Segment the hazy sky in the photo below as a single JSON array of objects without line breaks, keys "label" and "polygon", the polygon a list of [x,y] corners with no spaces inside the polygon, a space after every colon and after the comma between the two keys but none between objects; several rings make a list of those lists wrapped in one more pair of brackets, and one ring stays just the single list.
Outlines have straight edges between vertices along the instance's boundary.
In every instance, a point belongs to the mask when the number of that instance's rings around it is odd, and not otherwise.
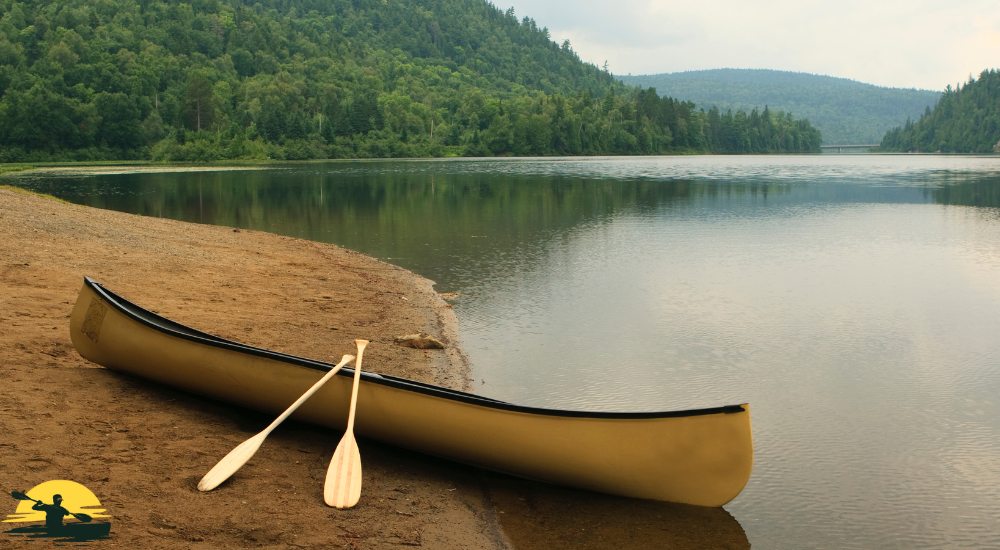
[{"label": "hazy sky", "polygon": [[540,26],[548,27],[554,40],[568,39],[583,60],[600,65],[607,59],[612,74],[644,74],[718,68],[761,68],[826,74],[886,86],[939,90],[949,83],[966,82],[970,73],[977,76],[985,68],[1000,68],[1000,0],[700,0],[494,0],[501,10],[513,6],[518,17],[532,16]]}]

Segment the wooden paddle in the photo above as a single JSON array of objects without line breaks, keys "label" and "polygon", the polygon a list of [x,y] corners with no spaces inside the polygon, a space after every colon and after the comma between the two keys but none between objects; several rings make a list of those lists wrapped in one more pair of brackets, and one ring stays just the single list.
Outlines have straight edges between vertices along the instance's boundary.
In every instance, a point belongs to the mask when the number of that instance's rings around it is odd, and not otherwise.
[{"label": "wooden paddle", "polygon": [[197,487],[201,491],[209,491],[215,488],[227,479],[248,461],[255,453],[269,434],[343,367],[356,358],[351,355],[344,355],[340,363],[335,366],[308,390],[265,429],[256,435],[240,444],[231,451],[221,460],[202,478]]},{"label": "wooden paddle", "polygon": [[327,505],[340,509],[353,507],[360,499],[362,476],[360,455],[353,431],[363,352],[369,341],[358,339],[356,343],[358,350],[354,376],[347,428],[343,437],[336,449],[329,466],[324,488],[324,499]]},{"label": "wooden paddle", "polygon": [[[43,501],[36,500],[30,497],[23,493],[15,491],[12,491],[11,494],[12,497],[19,500],[27,500],[45,504],[41,502]],[[82,522],[90,522],[93,518],[89,515],[81,513],[74,513],[70,512],[76,519]]]}]

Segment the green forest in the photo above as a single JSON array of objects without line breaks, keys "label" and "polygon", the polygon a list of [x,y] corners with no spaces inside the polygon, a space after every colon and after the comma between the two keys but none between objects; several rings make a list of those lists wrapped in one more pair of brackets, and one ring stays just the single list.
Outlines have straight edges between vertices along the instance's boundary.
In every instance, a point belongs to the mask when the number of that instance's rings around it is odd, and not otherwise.
[{"label": "green forest", "polygon": [[909,118],[916,118],[929,106],[933,106],[941,93],[934,91],[880,87],[848,79],[786,71],[751,69],[717,69],[711,70],[620,77],[625,84],[654,87],[662,94],[691,100],[700,108],[707,109],[715,105],[721,110],[746,110],[766,105],[807,119],[821,131],[825,144],[875,144],[889,130],[904,123]]},{"label": "green forest", "polygon": [[984,70],[978,80],[972,78],[963,86],[958,86],[954,89],[948,86],[932,111],[929,107],[916,123],[908,119],[903,126],[894,128],[883,136],[879,152],[933,152],[956,153],[979,153],[1000,152],[1000,70]]},{"label": "green forest", "polygon": [[660,96],[653,90],[627,86],[595,66],[581,62],[568,41],[557,45],[544,27],[481,0],[194,0],[187,2],[144,0],[70,0],[61,2],[0,0],[0,162],[128,160],[188,161],[390,157],[818,152],[820,133],[806,121],[781,112],[697,110],[694,103]]}]

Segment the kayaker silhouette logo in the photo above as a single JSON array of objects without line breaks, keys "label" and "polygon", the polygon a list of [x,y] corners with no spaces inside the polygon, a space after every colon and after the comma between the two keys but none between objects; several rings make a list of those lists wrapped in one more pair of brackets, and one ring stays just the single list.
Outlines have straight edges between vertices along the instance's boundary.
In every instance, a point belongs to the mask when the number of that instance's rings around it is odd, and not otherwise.
[{"label": "kayaker silhouette logo", "polygon": [[30,541],[36,541],[42,539],[51,539],[58,545],[69,542],[78,543],[109,539],[111,524],[105,518],[109,518],[96,495],[83,485],[70,480],[54,480],[45,482],[24,493],[16,491],[10,492],[13,498],[20,501],[14,513],[7,516],[3,523],[21,523],[32,522],[32,525],[23,526],[4,531],[8,536]]}]

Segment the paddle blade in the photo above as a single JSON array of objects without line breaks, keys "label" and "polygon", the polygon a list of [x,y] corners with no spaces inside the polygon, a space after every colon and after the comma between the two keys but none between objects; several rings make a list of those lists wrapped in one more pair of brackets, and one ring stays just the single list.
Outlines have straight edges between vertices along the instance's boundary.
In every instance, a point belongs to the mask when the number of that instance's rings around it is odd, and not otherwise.
[{"label": "paddle blade", "polygon": [[209,491],[215,488],[226,480],[249,460],[259,448],[267,434],[262,433],[245,441],[232,450],[209,471],[202,479],[197,486],[200,491]]},{"label": "paddle blade", "polygon": [[360,455],[355,438],[352,432],[347,432],[339,444],[333,456],[329,466],[324,488],[324,500],[328,506],[339,508],[350,508],[357,504],[360,498],[362,481],[362,476]]},{"label": "paddle blade", "polygon": [[72,515],[78,520],[81,522],[89,522],[93,519],[92,518],[91,516],[83,513],[73,513]]},{"label": "paddle blade", "polygon": [[23,493],[15,491],[12,491],[11,494],[12,497],[19,500],[30,500],[34,501],[35,500]]}]

